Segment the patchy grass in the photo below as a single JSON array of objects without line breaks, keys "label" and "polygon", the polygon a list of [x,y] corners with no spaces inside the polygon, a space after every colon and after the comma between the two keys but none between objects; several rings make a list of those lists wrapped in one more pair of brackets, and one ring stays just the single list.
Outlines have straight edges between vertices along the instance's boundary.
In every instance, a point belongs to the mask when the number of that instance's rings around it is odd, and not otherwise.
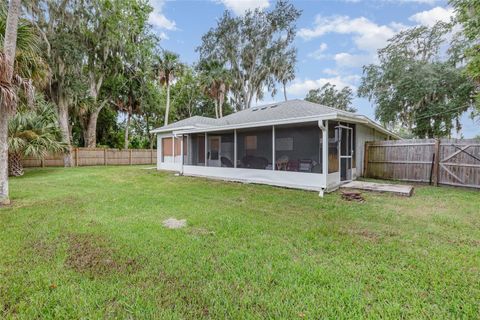
[{"label": "patchy grass", "polygon": [[[451,318],[478,319],[480,315],[480,192],[473,190],[419,186],[411,199],[382,194],[363,193],[366,203],[344,201],[337,192],[320,199],[316,193],[254,185],[246,185],[184,177],[132,167],[93,167],[88,168],[30,170],[24,177],[11,179],[13,206],[0,209],[0,318],[165,318],[170,319],[199,318],[230,319],[241,318],[340,318],[349,319],[372,318]],[[161,222],[170,217],[187,220],[187,227],[175,230],[166,229]]]}]

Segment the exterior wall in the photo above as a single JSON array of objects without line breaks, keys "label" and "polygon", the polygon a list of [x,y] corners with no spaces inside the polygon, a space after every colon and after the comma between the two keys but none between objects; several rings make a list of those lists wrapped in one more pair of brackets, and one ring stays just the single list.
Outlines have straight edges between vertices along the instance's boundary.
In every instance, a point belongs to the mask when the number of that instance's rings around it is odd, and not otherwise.
[{"label": "exterior wall", "polygon": [[157,134],[157,146],[158,150],[157,155],[157,170],[163,170],[176,171],[181,172],[182,167],[181,162],[181,156],[174,156],[176,157],[170,156],[164,157],[165,162],[162,162],[163,147],[162,142],[162,138],[171,137],[172,137],[172,134]]},{"label": "exterior wall", "polygon": [[319,191],[325,186],[325,175],[316,173],[311,173],[269,170],[233,168],[213,167],[191,166],[184,165],[183,168],[183,174],[190,176],[199,176],[231,181],[237,181],[241,182],[265,184],[285,187],[309,190]]},{"label": "exterior wall", "polygon": [[365,142],[370,141],[387,140],[388,136],[374,129],[367,126],[361,124],[357,124],[356,145],[356,176],[363,176],[365,146]]}]

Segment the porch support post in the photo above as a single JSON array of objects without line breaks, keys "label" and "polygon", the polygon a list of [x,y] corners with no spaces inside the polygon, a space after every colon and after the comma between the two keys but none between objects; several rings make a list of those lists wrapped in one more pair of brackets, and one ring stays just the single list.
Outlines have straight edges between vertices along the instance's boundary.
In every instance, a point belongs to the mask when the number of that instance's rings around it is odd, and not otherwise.
[{"label": "porch support post", "polygon": [[183,174],[184,157],[184,137],[182,134],[181,139],[180,145],[181,147],[181,167],[180,174]]},{"label": "porch support post", "polygon": [[238,130],[234,129],[234,168],[237,168],[237,131]]},{"label": "porch support post", "polygon": [[159,163],[163,162],[163,141],[162,137],[158,134],[157,135],[157,168]]},{"label": "porch support post", "polygon": [[322,172],[324,176],[325,180],[325,189],[327,188],[328,184],[328,131],[328,120],[323,121],[319,119],[318,125],[319,123],[319,126],[322,131]]},{"label": "porch support post", "polygon": [[207,132],[205,132],[205,147],[204,145],[205,151],[205,162],[204,166],[207,166],[207,158],[208,160],[207,153],[208,152],[207,149],[208,149],[207,146],[208,146],[207,143],[208,139],[207,141]]},{"label": "porch support post", "polygon": [[272,126],[272,170],[276,170],[276,162],[275,145],[275,126]]},{"label": "porch support post", "polygon": [[175,163],[175,155],[176,157],[175,150],[175,144],[176,136],[174,135],[172,135],[172,149],[173,159],[173,163]]}]

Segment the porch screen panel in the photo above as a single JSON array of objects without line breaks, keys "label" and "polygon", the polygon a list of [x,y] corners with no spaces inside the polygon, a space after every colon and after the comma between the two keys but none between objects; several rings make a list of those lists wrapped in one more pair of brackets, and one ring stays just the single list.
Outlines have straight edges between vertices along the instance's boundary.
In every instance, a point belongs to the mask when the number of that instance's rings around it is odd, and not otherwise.
[{"label": "porch screen panel", "polygon": [[220,135],[220,154],[221,166],[224,167],[229,167],[233,168],[234,166],[234,133],[232,132],[230,133],[224,133]]},{"label": "porch screen panel", "polygon": [[237,167],[242,168],[272,170],[272,127],[260,128],[252,130],[237,131]]},{"label": "porch screen panel", "polygon": [[322,133],[318,125],[310,125],[306,126],[286,127],[275,126],[275,170],[313,173],[322,173]]},{"label": "porch screen panel", "polygon": [[[192,134],[190,140],[190,144],[187,148],[187,150],[190,150],[186,158],[185,164],[190,165],[201,166],[205,166],[205,138],[204,134]],[[185,143],[184,146],[185,149]]]},{"label": "porch screen panel", "polygon": [[337,122],[329,121],[328,128],[328,144],[329,142],[328,151],[328,173],[334,173],[339,171],[339,133],[337,128],[338,124]]},{"label": "porch screen panel", "polygon": [[356,155],[357,151],[356,146],[356,125],[354,124],[349,124],[348,126],[352,128],[353,139],[352,144],[353,142],[352,147],[353,152],[352,157],[352,168],[356,168]]}]

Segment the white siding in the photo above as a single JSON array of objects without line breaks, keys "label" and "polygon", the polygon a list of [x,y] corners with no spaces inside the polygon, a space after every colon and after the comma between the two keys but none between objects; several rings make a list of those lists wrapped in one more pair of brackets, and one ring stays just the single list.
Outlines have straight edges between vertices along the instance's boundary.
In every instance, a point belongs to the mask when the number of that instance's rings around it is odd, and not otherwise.
[{"label": "white siding", "polygon": [[356,134],[356,176],[363,176],[364,160],[365,146],[365,142],[371,141],[386,140],[388,139],[388,136],[374,129],[367,126],[361,124],[357,124],[356,129],[357,127]]}]

